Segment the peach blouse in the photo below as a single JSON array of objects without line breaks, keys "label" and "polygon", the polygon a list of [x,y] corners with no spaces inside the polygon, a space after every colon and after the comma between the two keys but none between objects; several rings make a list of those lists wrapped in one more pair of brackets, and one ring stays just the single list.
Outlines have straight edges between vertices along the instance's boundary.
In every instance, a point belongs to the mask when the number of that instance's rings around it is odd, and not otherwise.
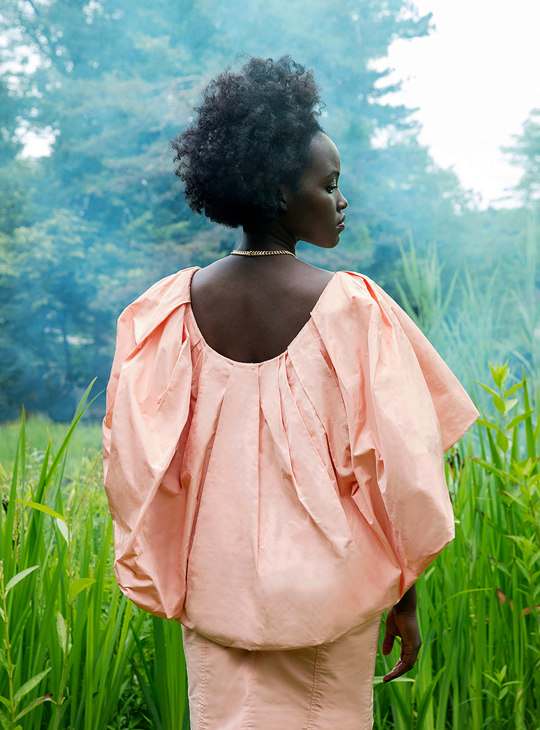
[{"label": "peach blouse", "polygon": [[120,589],[137,606],[157,616],[175,619],[219,644],[249,649],[290,649],[330,642],[394,605],[454,536],[454,520],[445,477],[443,453],[467,431],[480,415],[464,388],[421,331],[391,297],[369,277],[352,271],[336,271],[319,298],[309,319],[283,354],[260,363],[237,362],[218,353],[203,340],[190,307],[190,281],[198,265],[160,279],[121,313],[103,423],[104,484],[114,527],[115,573]]}]

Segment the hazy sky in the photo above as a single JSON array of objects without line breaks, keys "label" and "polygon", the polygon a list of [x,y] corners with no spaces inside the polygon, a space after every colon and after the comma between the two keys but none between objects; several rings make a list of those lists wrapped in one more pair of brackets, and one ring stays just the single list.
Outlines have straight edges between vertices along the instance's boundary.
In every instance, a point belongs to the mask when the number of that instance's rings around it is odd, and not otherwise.
[{"label": "hazy sky", "polygon": [[390,48],[388,57],[373,64],[377,69],[389,67],[396,69],[387,80],[404,80],[402,93],[389,96],[384,101],[392,104],[403,103],[410,107],[421,107],[413,116],[424,126],[419,141],[429,146],[434,160],[443,167],[453,167],[463,184],[481,194],[481,207],[485,208],[490,203],[496,207],[516,205],[513,200],[496,202],[497,198],[507,195],[505,188],[516,183],[520,176],[519,169],[509,165],[499,147],[512,143],[512,134],[518,133],[532,109],[540,107],[540,0],[412,0],[421,13],[433,12],[433,22],[437,28],[428,37],[396,41]]}]

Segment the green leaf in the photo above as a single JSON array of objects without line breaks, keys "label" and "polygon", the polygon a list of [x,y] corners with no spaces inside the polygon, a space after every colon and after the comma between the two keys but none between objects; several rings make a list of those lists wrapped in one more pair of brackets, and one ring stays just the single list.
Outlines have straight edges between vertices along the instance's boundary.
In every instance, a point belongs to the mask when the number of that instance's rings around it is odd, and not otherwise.
[{"label": "green leaf", "polygon": [[47,506],[42,504],[26,500],[22,500],[16,499],[15,501],[43,512],[49,514],[49,515],[61,520],[64,520],[64,517],[60,514]]},{"label": "green leaf", "polygon": [[483,426],[496,430],[500,429],[499,428],[496,424],[493,424],[489,422],[484,419],[477,419],[476,423]]},{"label": "green leaf", "polygon": [[0,708],[0,724],[3,730],[12,730],[12,724],[5,712],[5,711]]},{"label": "green leaf", "polygon": [[64,538],[67,544],[69,545],[69,531],[66,522],[62,519],[57,518],[56,521],[57,526],[60,532]]},{"label": "green leaf", "polygon": [[535,413],[535,409],[527,411],[524,413],[517,416],[509,422],[505,429],[510,430],[517,425],[528,418]]},{"label": "green leaf", "polygon": [[7,595],[11,588],[12,588],[29,574],[40,567],[40,565],[36,565],[26,569],[20,572],[11,578],[6,587],[5,593]]},{"label": "green leaf", "polygon": [[8,698],[1,696],[0,697],[0,702],[2,702],[8,709],[11,713],[12,707],[10,700]]},{"label": "green leaf", "polygon": [[518,543],[523,543],[525,539],[523,536],[517,535],[505,535],[506,538],[513,540]]},{"label": "green leaf", "polygon": [[[41,704],[47,701],[53,702],[51,693],[49,693],[32,701],[29,705],[16,715],[15,721],[17,721],[36,707]],[[17,727],[22,727],[21,725]]]},{"label": "green leaf", "polygon": [[426,715],[438,681],[446,668],[444,665],[431,680],[422,696],[421,700],[418,702],[417,719],[417,727],[421,729],[424,725],[424,719]]},{"label": "green leaf", "polygon": [[507,397],[515,392],[524,385],[525,382],[528,382],[529,379],[525,379],[527,380],[518,383],[509,389],[509,390],[505,391],[504,396]]},{"label": "green leaf", "polygon": [[504,481],[510,478],[510,475],[508,473],[501,470],[484,460],[472,456],[472,461],[476,462],[486,470],[498,476],[502,480]]},{"label": "green leaf", "polygon": [[518,504],[524,509],[526,509],[527,505],[518,497],[505,490],[500,490],[500,493],[504,495]]},{"label": "green leaf", "polygon": [[486,385],[476,380],[475,382],[483,388],[488,392],[494,396],[499,397],[497,393],[492,389]]},{"label": "green leaf", "polygon": [[61,612],[57,612],[57,632],[59,640],[60,646],[64,654],[66,653],[67,645],[67,631],[66,624]]},{"label": "green leaf", "polygon": [[503,433],[500,431],[498,431],[496,437],[496,442],[499,447],[502,451],[507,452],[507,451],[509,447],[509,440],[507,436]]},{"label": "green leaf", "polygon": [[[415,682],[415,679],[406,677],[399,677],[391,681],[392,685],[394,683],[402,683],[406,682],[413,683]],[[375,676],[374,679],[373,685],[383,684],[384,675],[382,676]]]},{"label": "green leaf", "polygon": [[32,690],[36,686],[37,686],[44,676],[51,670],[51,666],[33,677],[26,682],[19,689],[16,693],[14,697],[14,702],[16,706],[22,698],[24,696]]},{"label": "green leaf", "polygon": [[83,589],[96,582],[96,579],[90,578],[78,578],[71,583],[68,594],[70,599],[75,598]]},{"label": "green leaf", "polygon": [[1,648],[0,651],[0,661],[7,670],[8,665],[7,658],[5,653]]},{"label": "green leaf", "polygon": [[492,375],[494,381],[498,387],[501,387],[504,377],[506,370],[506,366],[498,367],[494,367],[490,362],[489,365]]}]

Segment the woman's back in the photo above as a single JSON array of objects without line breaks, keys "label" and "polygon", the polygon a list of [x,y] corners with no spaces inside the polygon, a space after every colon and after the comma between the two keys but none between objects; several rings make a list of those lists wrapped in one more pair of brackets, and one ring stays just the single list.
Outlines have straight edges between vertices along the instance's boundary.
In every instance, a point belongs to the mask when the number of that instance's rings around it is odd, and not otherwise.
[{"label": "woman's back", "polygon": [[[312,311],[289,341],[279,343],[278,353],[255,350],[256,358],[242,361],[217,351],[204,338],[191,308],[191,281],[205,270],[191,266],[156,283],[121,314],[104,426],[105,485],[115,525],[116,573],[120,587],[136,604],[154,614],[172,618],[227,647],[284,649],[330,642],[394,604],[454,534],[442,455],[479,416],[464,389],[412,320],[374,281],[357,272],[341,271],[333,274],[316,301],[303,300]],[[248,304],[263,304],[269,288],[256,292],[250,278]],[[218,311],[221,301],[217,296],[208,312]],[[238,310],[240,297],[229,299]]]},{"label": "woman's back", "polygon": [[226,257],[196,272],[192,278],[191,289],[191,301],[193,314],[202,335],[209,346],[227,358],[241,362],[260,362],[271,359],[283,353],[309,320],[311,312],[334,273],[306,264],[290,255],[254,257]]}]

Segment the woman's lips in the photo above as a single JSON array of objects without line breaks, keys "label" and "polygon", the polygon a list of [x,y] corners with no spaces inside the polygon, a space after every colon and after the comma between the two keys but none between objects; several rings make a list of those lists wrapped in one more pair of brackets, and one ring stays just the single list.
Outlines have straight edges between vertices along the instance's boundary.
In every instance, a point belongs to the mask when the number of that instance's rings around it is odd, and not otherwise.
[{"label": "woman's lips", "polygon": [[339,230],[343,230],[345,228],[345,224],[343,223],[341,223],[336,226]]}]

